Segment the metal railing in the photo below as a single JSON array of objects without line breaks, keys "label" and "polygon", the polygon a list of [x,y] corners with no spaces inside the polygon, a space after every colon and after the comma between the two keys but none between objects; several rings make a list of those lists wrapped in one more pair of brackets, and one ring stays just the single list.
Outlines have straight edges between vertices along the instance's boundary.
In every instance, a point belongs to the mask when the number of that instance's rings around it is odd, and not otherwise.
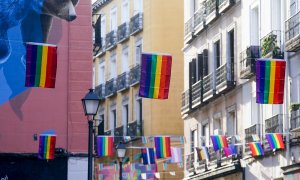
[{"label": "metal railing", "polygon": [[222,84],[227,82],[227,74],[228,72],[227,67],[227,63],[224,64],[216,69],[216,85],[217,87],[221,85]]},{"label": "metal railing", "polygon": [[231,6],[234,2],[234,0],[218,0],[218,4],[219,12],[222,10],[227,9],[229,6],[230,8],[230,4]]},{"label": "metal railing", "polygon": [[189,89],[185,91],[182,93],[182,101],[181,112],[184,113],[188,111],[189,109]]},{"label": "metal railing", "polygon": [[288,19],[285,23],[285,34],[286,42],[287,42],[300,34],[300,11]]},{"label": "metal railing", "polygon": [[260,46],[250,46],[245,50],[240,53],[240,76],[242,79],[246,79],[249,78],[255,74],[256,70],[255,67],[256,69],[255,63],[256,59],[260,58]]},{"label": "metal railing", "polygon": [[279,114],[277,115],[265,120],[265,133],[283,133],[283,114]]},{"label": "metal railing", "polygon": [[127,79],[128,74],[129,73],[125,72],[123,73],[119,75],[118,74],[117,81],[117,91],[121,91],[127,89],[129,87],[128,82],[128,77]]},{"label": "metal railing", "polygon": [[118,29],[117,36],[118,34],[117,38],[118,36],[118,42],[121,42],[129,38],[129,24],[128,22],[124,22],[124,23],[119,26],[118,25]]},{"label": "metal railing", "polygon": [[141,13],[137,13],[137,14],[130,18],[130,33],[131,35],[136,34],[136,33],[141,31],[143,28],[143,14]]},{"label": "metal railing", "polygon": [[213,90],[213,73],[210,73],[210,74],[204,77],[203,80],[203,96],[209,92]]},{"label": "metal railing", "polygon": [[101,100],[105,99],[105,85],[103,84],[101,84],[95,87],[95,92],[98,96],[100,99]]},{"label": "metal railing", "polygon": [[186,158],[185,157],[186,170],[190,172],[194,172],[195,168],[194,170],[195,167],[194,166],[195,157],[194,159],[194,153],[195,152],[191,153],[185,156]]},{"label": "metal railing", "polygon": [[193,27],[194,29],[194,17],[192,16],[185,24],[185,29],[184,33],[185,31],[185,36],[186,36],[193,32],[194,31]]},{"label": "metal railing", "polygon": [[274,30],[262,38],[260,43],[261,45],[261,56],[263,57],[278,58],[283,59],[283,53],[280,48],[281,46],[281,31],[275,30]]},{"label": "metal railing", "polygon": [[[127,131],[127,135],[130,136],[142,136],[143,134],[143,127],[141,122],[140,125],[136,119],[135,121],[128,124]],[[131,138],[135,138],[137,137],[133,137]]]},{"label": "metal railing", "polygon": [[129,85],[132,86],[138,84],[140,80],[140,66],[138,63],[137,65],[130,69],[129,76]]},{"label": "metal railing", "polygon": [[108,130],[104,132],[105,133],[103,134],[107,136],[112,135],[112,130]]},{"label": "metal railing", "polygon": [[201,80],[192,85],[192,94],[191,92],[192,98],[191,96],[192,102],[192,107],[197,104],[200,104],[202,99],[201,100],[202,92],[202,83],[203,81]]},{"label": "metal railing", "polygon": [[194,13],[194,26],[195,28],[202,23],[202,25],[204,25],[205,19],[205,11],[204,7],[200,8]]},{"label": "metal railing", "polygon": [[116,88],[115,79],[113,78],[111,79],[110,80],[106,82],[105,87],[105,94],[106,98],[108,96],[114,95],[117,91]]},{"label": "metal railing", "polygon": [[260,134],[261,126],[260,124],[255,124],[250,127],[245,129],[245,139],[246,143],[252,142],[252,135],[257,134],[260,138],[261,132]]},{"label": "metal railing", "polygon": [[124,133],[123,130],[123,126],[121,126],[114,129],[114,143],[117,144],[120,142],[123,142],[123,137]]},{"label": "metal railing", "polygon": [[300,131],[300,109],[295,110],[291,111],[291,115],[290,124],[291,130],[299,129]]},{"label": "metal railing", "polygon": [[106,49],[108,50],[116,46],[117,40],[117,34],[116,30],[113,30],[107,34],[106,37],[105,41],[106,43]]},{"label": "metal railing", "polygon": [[212,12],[216,11],[216,7],[217,3],[216,5],[217,1],[215,0],[207,0],[206,3],[205,10],[206,8],[206,15],[209,16],[209,14],[214,13]]}]

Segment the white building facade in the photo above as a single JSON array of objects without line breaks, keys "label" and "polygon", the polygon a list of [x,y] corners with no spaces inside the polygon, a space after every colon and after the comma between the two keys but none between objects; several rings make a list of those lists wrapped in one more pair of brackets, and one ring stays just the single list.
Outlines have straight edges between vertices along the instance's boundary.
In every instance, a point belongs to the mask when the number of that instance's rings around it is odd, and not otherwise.
[{"label": "white building facade", "polygon": [[[300,125],[298,105],[300,101],[299,67],[300,63],[299,58],[300,22],[300,2],[293,0],[288,1],[282,0],[191,0],[185,1],[184,12],[185,27],[184,46],[184,91],[182,95],[182,117],[184,121],[184,131],[187,142],[185,146],[185,179],[216,179],[221,177],[227,179],[270,179],[294,177],[300,176],[299,169],[295,168],[300,162],[299,130]],[[256,103],[256,88],[255,61],[260,58],[286,59],[286,73],[284,103],[280,105],[261,105]],[[214,152],[210,138],[211,135],[226,135],[229,143],[236,144],[238,148],[238,155],[232,158],[225,158],[223,152]],[[286,149],[273,153],[269,148],[265,138],[265,133],[279,133],[283,134]],[[259,136],[265,151],[265,156],[258,158],[252,158],[248,143],[253,141],[251,135],[255,134]],[[211,157],[206,163],[209,171],[205,171],[205,161],[198,161],[197,154],[194,147],[209,146]]]}]

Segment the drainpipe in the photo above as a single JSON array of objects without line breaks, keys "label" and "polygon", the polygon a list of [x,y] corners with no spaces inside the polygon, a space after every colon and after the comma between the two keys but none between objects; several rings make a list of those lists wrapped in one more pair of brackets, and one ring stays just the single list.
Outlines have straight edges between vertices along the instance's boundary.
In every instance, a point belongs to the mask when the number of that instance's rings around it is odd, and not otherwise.
[{"label": "drainpipe", "polygon": [[288,54],[285,50],[285,25],[285,21],[287,16],[286,5],[286,0],[281,0],[281,23],[282,21],[281,27],[283,36],[282,37],[282,48],[284,53],[284,57],[286,61],[286,69],[285,84],[284,101],[283,112],[283,116],[284,132],[283,132],[286,136],[286,156],[285,154],[286,159],[285,166],[290,165],[290,136],[289,132],[290,128],[289,118],[289,114],[290,94],[290,67]]}]

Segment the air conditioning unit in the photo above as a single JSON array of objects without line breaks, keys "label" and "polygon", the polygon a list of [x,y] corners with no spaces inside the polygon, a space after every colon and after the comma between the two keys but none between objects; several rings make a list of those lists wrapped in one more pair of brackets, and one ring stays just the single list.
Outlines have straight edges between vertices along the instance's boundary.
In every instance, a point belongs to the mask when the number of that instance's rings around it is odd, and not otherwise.
[{"label": "air conditioning unit", "polygon": [[223,133],[222,134],[222,129],[215,129],[214,131],[214,135],[222,135]]}]

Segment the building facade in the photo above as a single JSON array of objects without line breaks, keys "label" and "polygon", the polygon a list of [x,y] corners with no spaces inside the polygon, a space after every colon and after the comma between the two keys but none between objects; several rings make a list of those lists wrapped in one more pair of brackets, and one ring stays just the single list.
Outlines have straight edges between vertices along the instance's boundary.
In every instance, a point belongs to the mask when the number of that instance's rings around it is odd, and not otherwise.
[{"label": "building facade", "polygon": [[[13,7],[8,9],[1,9],[1,16],[8,19],[1,19],[1,24],[7,24],[2,26],[0,42],[0,85],[0,124],[0,157],[0,179],[85,179],[87,166],[84,162],[88,159],[82,155],[87,153],[88,125],[82,107],[81,100],[92,85],[92,39],[91,16],[91,1],[79,0],[66,3],[55,4],[45,3],[43,8],[49,11],[47,13],[34,4],[27,4],[15,6],[11,1],[3,3],[2,7]],[[55,88],[33,88],[25,87],[25,68],[26,46],[27,42],[47,43],[57,45],[57,68]],[[39,150],[39,134],[48,130],[54,130],[56,135],[55,159],[49,161],[38,159],[37,154]]]},{"label": "building facade", "polygon": [[[299,135],[298,130],[299,126],[298,111],[296,107],[290,111],[290,105],[299,103],[298,95],[299,89],[296,85],[298,81],[296,68],[300,65],[296,60],[297,55],[286,48],[297,41],[295,22],[290,16],[296,17],[297,1],[261,1],[255,0],[251,1],[211,0],[185,1],[185,9],[184,16],[185,20],[184,55],[184,91],[182,95],[182,117],[184,121],[184,128],[185,136],[188,142],[185,146],[185,179],[192,179],[202,178],[215,179],[222,177],[226,179],[242,179],[283,178],[288,173],[296,177],[299,170],[294,170],[294,174],[287,170],[282,170],[288,167],[292,167],[299,162],[299,145],[297,146]],[[256,90],[255,61],[260,58],[286,59],[287,64],[286,73],[284,101],[283,105],[260,105],[256,103]],[[212,148],[211,135],[226,135],[229,143],[236,144],[238,148],[238,156],[229,159],[221,152],[215,152]],[[268,147],[265,137],[265,133],[283,133],[286,149],[273,154]],[[251,156],[248,143],[253,141],[251,136],[255,134],[259,135],[265,151],[265,157],[257,159]],[[205,171],[205,161],[198,161],[194,147],[209,146],[211,157],[207,164],[209,171]],[[296,51],[294,46],[291,51]]]},{"label": "building facade", "polygon": [[[94,83],[95,89],[101,99],[101,104],[99,110],[97,127],[99,135],[111,135],[115,137],[115,143],[121,141],[124,136],[130,136],[132,140],[126,146],[138,146],[140,147],[147,146],[141,143],[141,136],[149,137],[157,135],[170,135],[175,137],[183,135],[183,124],[181,119],[180,110],[181,105],[178,100],[183,88],[183,73],[182,69],[183,65],[183,55],[181,51],[183,40],[183,30],[182,26],[183,18],[183,3],[179,0],[169,0],[165,1],[151,0],[115,0],[101,1],[97,0],[93,5],[94,23]],[[159,100],[142,98],[138,96],[140,75],[141,52],[167,53],[172,55],[172,70],[169,94],[169,98],[165,100]],[[161,173],[161,178],[166,178],[179,179],[183,177],[182,168],[177,168],[176,176],[172,176],[168,173]],[[140,153],[140,150],[127,149],[132,159],[133,154]],[[109,161],[100,159],[99,163]],[[170,140],[178,141],[177,137]],[[163,164],[159,164],[160,169]],[[162,172],[162,168],[158,171]]]}]

